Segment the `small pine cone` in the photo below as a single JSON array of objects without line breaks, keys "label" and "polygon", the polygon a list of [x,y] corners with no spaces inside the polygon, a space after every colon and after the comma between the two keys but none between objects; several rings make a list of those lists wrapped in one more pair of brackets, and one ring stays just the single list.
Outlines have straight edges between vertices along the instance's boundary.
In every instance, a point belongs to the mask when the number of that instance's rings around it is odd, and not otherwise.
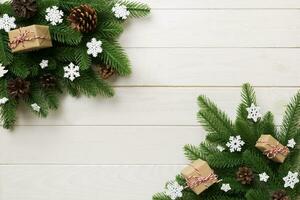
[{"label": "small pine cone", "polygon": [[32,17],[37,13],[38,7],[37,9],[37,4],[36,0],[13,0],[12,3],[11,3],[16,16],[24,18],[28,18],[27,19]]},{"label": "small pine cone", "polygon": [[15,78],[17,79],[11,80],[8,83],[8,92],[10,97],[14,99],[23,98],[27,97],[30,91],[30,82],[27,81],[20,78]]},{"label": "small pine cone", "polygon": [[89,5],[88,4],[84,4],[82,5],[81,5],[72,9],[71,8],[70,14],[68,17],[68,19],[71,23],[71,27],[76,30],[83,33],[87,33],[91,32],[95,30],[97,26],[97,14],[96,10]]},{"label": "small pine cone", "polygon": [[285,190],[277,190],[279,191],[275,191],[272,195],[272,200],[290,200],[290,199],[287,194]]},{"label": "small pine cone", "polygon": [[56,77],[55,77],[51,74],[47,73],[49,74],[44,74],[44,75],[40,77],[40,82],[43,88],[47,89],[51,89],[55,87],[56,85]]},{"label": "small pine cone", "polygon": [[251,184],[254,178],[254,176],[253,172],[250,168],[246,167],[240,167],[236,174],[236,177],[237,181],[242,182],[240,183],[244,185],[248,184]]},{"label": "small pine cone", "polygon": [[108,66],[100,66],[100,70],[99,70],[101,78],[105,80],[109,79],[111,77],[115,74],[115,71],[112,67]]}]

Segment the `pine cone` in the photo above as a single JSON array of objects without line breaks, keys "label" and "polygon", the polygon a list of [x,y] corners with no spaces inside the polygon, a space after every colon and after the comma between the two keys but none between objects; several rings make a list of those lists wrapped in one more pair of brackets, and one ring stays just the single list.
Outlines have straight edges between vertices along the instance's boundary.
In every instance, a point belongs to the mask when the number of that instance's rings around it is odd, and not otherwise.
[{"label": "pine cone", "polygon": [[82,5],[81,5],[72,9],[71,10],[68,19],[71,23],[71,27],[76,30],[81,32],[86,33],[91,32],[95,30],[97,26],[97,14],[96,10],[89,5],[88,4],[84,4]]},{"label": "pine cone", "polygon": [[290,199],[287,195],[286,191],[284,190],[277,190],[279,191],[275,191],[272,195],[272,200],[290,200]]},{"label": "pine cone", "polygon": [[11,80],[8,83],[8,92],[10,97],[14,99],[23,98],[27,97],[30,91],[30,82],[27,81],[20,78],[15,78],[17,79]]},{"label": "pine cone", "polygon": [[56,77],[55,77],[51,74],[47,73],[49,74],[44,74],[44,75],[40,77],[40,82],[43,88],[47,89],[51,89],[55,87],[56,85]]},{"label": "pine cone", "polygon": [[240,183],[244,185],[247,184],[251,184],[254,178],[254,176],[253,172],[250,168],[246,167],[240,167],[236,174],[236,177],[237,181],[242,182]]},{"label": "pine cone", "polygon": [[37,9],[37,4],[36,0],[13,0],[12,2],[12,6],[16,16],[24,18],[28,18],[27,19],[32,17],[36,14],[38,7]]},{"label": "pine cone", "polygon": [[104,65],[105,66],[100,66],[100,68],[99,72],[102,79],[106,80],[113,76],[115,73],[115,71],[112,67]]}]

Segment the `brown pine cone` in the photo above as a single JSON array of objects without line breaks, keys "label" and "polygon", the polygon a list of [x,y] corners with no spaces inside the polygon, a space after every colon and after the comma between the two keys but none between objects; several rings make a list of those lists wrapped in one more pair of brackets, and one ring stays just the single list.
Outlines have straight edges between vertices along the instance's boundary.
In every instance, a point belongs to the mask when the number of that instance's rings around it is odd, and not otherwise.
[{"label": "brown pine cone", "polygon": [[244,185],[247,184],[251,184],[254,178],[254,176],[253,172],[250,168],[246,167],[240,167],[236,174],[236,177],[237,181],[242,182],[240,183]]},{"label": "brown pine cone", "polygon": [[55,87],[56,85],[56,77],[55,77],[51,74],[48,73],[43,75],[40,78],[40,82],[43,88],[47,89],[51,89]]},{"label": "brown pine cone", "polygon": [[70,14],[68,17],[68,19],[71,23],[71,27],[76,30],[80,32],[86,33],[91,32],[95,30],[97,26],[97,14],[96,10],[89,5],[88,4],[84,4],[82,5],[81,5],[72,9],[71,8]]},{"label": "brown pine cone", "polygon": [[36,0],[13,0],[11,4],[15,13],[16,16],[24,18],[28,18],[27,19],[32,17],[36,14],[38,7],[37,9],[37,4]]},{"label": "brown pine cone", "polygon": [[8,83],[8,92],[10,97],[14,99],[23,98],[27,97],[30,91],[30,82],[27,81],[20,78],[15,78],[17,79],[11,80]]},{"label": "brown pine cone", "polygon": [[100,66],[100,68],[99,72],[102,79],[106,80],[110,78],[115,74],[115,71],[112,67],[104,65],[102,66]]},{"label": "brown pine cone", "polygon": [[290,199],[287,194],[285,190],[277,190],[279,191],[275,191],[272,195],[272,200],[290,200]]}]

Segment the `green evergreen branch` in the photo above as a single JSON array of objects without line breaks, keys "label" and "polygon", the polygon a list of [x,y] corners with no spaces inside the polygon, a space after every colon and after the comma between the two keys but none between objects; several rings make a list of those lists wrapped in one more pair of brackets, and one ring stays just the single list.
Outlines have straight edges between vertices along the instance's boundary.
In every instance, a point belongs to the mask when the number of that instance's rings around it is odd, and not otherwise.
[{"label": "green evergreen branch", "polygon": [[80,67],[80,70],[86,70],[91,68],[91,58],[87,53],[87,49],[84,47],[74,48],[76,47],[67,47],[65,48],[58,48],[56,52],[56,57],[59,61],[64,62],[72,62]]},{"label": "green evergreen branch", "polygon": [[143,17],[147,16],[150,12],[151,10],[149,6],[145,4],[137,2],[121,1],[120,2],[120,3],[126,5],[127,9],[129,10],[131,18],[132,17]]},{"label": "green evergreen branch", "polygon": [[81,33],[74,30],[69,26],[65,24],[61,24],[63,25],[53,26],[51,26],[49,27],[51,36],[53,40],[58,41],[56,42],[63,43],[69,45],[77,45],[81,43],[82,37]]},{"label": "green evergreen branch", "polygon": [[9,45],[8,47],[9,42],[8,38],[7,33],[4,33],[4,31],[0,31],[0,62],[4,65],[9,65],[13,60],[13,56],[11,52]]},{"label": "green evergreen branch", "polygon": [[[240,155],[240,154],[231,153],[225,152],[218,152],[212,154],[207,157],[207,161],[212,168],[228,168],[238,166],[242,164],[243,164],[243,160]],[[223,159],[220,159],[221,158]]]},{"label": "green evergreen branch", "polygon": [[118,21],[106,21],[101,23],[100,23],[97,28],[96,32],[94,33],[94,37],[97,38],[102,38],[107,40],[114,39],[119,37],[123,31],[123,29],[122,24]]}]

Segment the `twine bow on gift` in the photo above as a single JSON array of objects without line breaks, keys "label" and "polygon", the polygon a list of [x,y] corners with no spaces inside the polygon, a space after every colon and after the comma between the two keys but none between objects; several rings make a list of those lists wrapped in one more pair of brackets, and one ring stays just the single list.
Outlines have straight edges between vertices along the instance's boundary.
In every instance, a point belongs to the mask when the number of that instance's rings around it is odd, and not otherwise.
[{"label": "twine bow on gift", "polygon": [[279,142],[275,145],[267,144],[272,148],[268,150],[266,150],[264,151],[264,155],[265,155],[270,159],[276,158],[275,157],[279,154],[286,155],[290,152],[289,151],[288,147],[284,146],[280,147],[279,144],[280,144]]},{"label": "twine bow on gift", "polygon": [[186,180],[187,184],[186,188],[190,188],[192,189],[197,187],[203,184],[204,184],[205,187],[209,187],[208,183],[211,182],[215,181],[216,182],[220,182],[218,181],[218,177],[213,171],[210,175],[206,176],[201,176],[201,174],[199,170],[194,167],[195,166],[189,165],[194,168],[198,175],[194,176],[187,177]]},{"label": "twine bow on gift", "polygon": [[22,32],[21,28],[20,27],[19,32],[20,32],[18,36],[14,37],[14,41],[13,39],[10,43],[10,47],[11,49],[15,49],[21,44],[22,44],[24,48],[25,47],[24,43],[27,41],[31,41],[37,39],[41,39],[45,40],[48,38],[44,36],[30,36],[30,33],[34,33],[32,32],[31,32],[27,30],[26,30]]}]

